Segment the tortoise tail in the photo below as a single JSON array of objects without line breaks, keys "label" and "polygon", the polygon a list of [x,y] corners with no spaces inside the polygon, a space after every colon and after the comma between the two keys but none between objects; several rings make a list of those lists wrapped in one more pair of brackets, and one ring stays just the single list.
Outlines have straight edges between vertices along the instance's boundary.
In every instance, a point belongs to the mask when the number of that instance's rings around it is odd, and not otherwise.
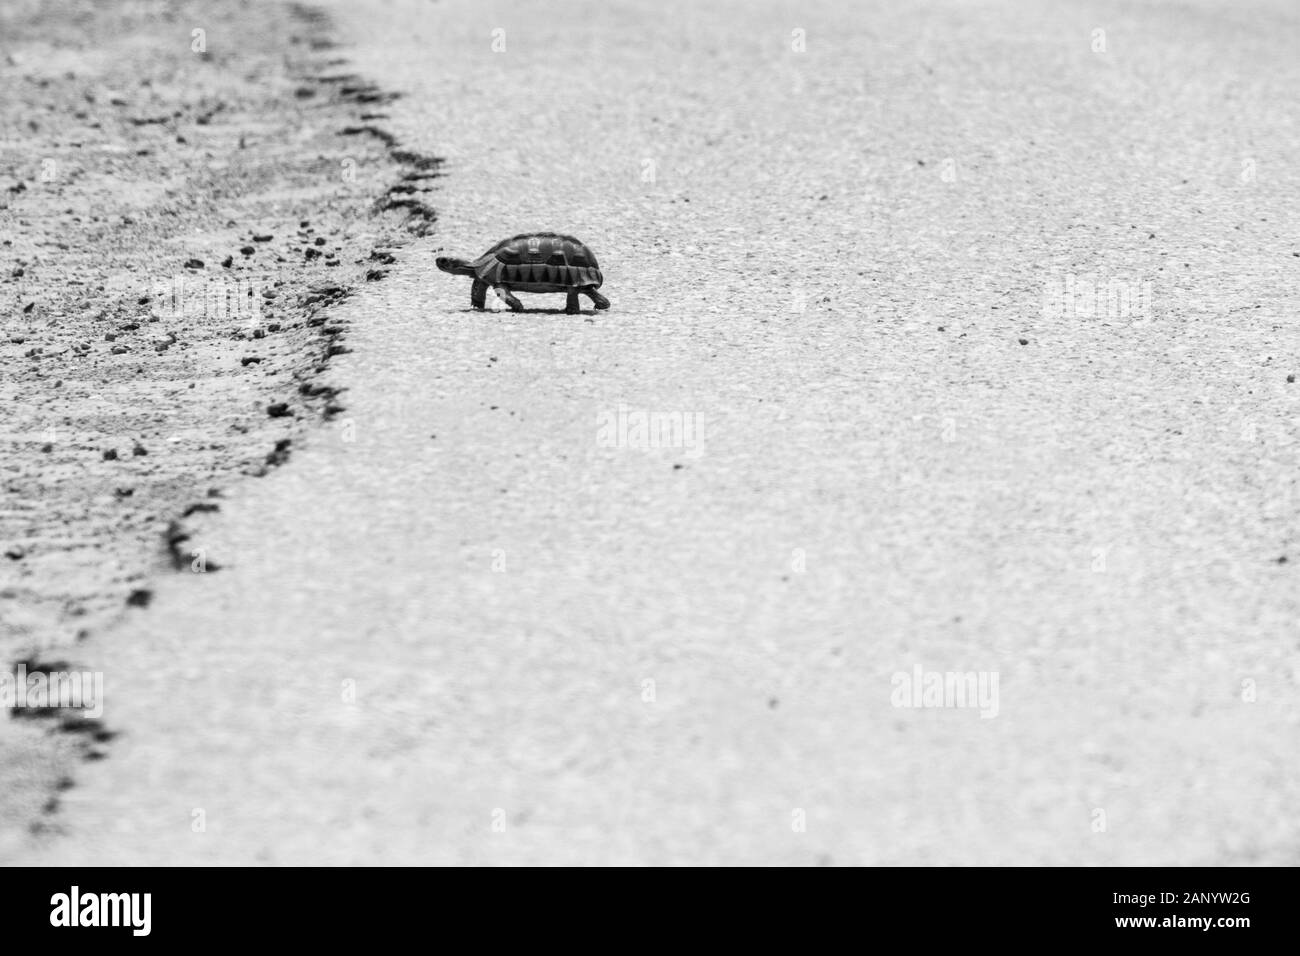
[{"label": "tortoise tail", "polygon": [[437,257],[435,261],[438,268],[443,271],[456,275],[468,276],[473,277],[476,275],[474,268],[468,261],[452,257]]}]

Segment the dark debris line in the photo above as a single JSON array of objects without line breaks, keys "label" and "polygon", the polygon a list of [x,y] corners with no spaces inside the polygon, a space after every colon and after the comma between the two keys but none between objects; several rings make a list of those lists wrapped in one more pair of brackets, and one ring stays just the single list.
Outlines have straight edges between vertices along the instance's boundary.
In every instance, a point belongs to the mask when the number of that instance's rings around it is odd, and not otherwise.
[{"label": "dark debris line", "polygon": [[[27,673],[79,669],[64,659],[78,642],[149,606],[154,592],[145,583],[163,568],[193,572],[196,524],[218,511],[222,489],[241,475],[259,477],[290,461],[293,444],[342,411],[339,388],[323,381],[333,356],[346,354],[346,325],[328,314],[362,282],[382,281],[401,246],[429,232],[438,217],[424,197],[441,174],[442,160],[401,149],[373,109],[397,97],[339,69],[327,17],[304,5],[259,10],[271,22],[258,32],[247,30],[248,8],[222,1],[211,6],[210,23],[241,22],[240,35],[261,37],[233,53],[214,47],[190,64],[190,52],[158,44],[159,57],[143,67],[123,56],[116,75],[33,77],[8,110],[38,115],[49,102],[68,101],[66,130],[32,118],[33,156],[51,152],[57,143],[105,147],[56,156],[56,176],[47,181],[30,161],[0,169],[0,249],[16,265],[0,278],[0,360],[15,434],[29,437],[18,450],[21,466],[6,473],[6,498],[21,503],[0,522],[8,568],[0,592],[0,656]],[[11,716],[76,736],[84,759],[99,759],[116,732],[75,712],[41,706],[15,709]],[[253,81],[236,96],[206,92],[212,78],[238,72],[251,60],[282,73],[287,47],[292,101]],[[167,22],[140,22],[141,12],[107,10],[81,25],[104,47],[153,30],[168,34]],[[207,296],[214,287],[224,296],[223,310],[192,312],[194,288]],[[73,785],[65,767],[50,779],[54,791]],[[42,805],[47,816],[58,809],[57,792]],[[325,129],[304,142],[297,132],[308,127]],[[339,167],[356,175],[340,190]],[[218,571],[221,563],[204,557],[202,571]],[[265,133],[268,114],[283,121]],[[302,200],[315,185],[317,200]],[[21,50],[21,29],[11,39]]]}]

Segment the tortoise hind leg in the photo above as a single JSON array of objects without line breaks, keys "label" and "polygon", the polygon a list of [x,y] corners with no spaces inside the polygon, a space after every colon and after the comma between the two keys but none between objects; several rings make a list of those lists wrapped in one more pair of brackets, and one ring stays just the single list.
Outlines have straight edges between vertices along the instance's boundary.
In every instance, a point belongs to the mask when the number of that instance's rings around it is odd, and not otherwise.
[{"label": "tortoise hind leg", "polygon": [[498,284],[494,288],[495,293],[502,298],[512,311],[522,311],[523,307],[521,302],[515,297],[507,286]]},{"label": "tortoise hind leg", "polygon": [[610,309],[610,304],[609,300],[598,292],[592,287],[583,287],[580,291],[591,299],[596,309],[601,310]]},{"label": "tortoise hind leg", "polygon": [[567,293],[566,306],[565,310],[566,314],[577,314],[580,310],[578,292],[576,289],[570,289]]},{"label": "tortoise hind leg", "polygon": [[486,294],[488,287],[488,283],[476,278],[472,283],[471,294],[471,304],[474,309],[483,310],[486,308]]}]

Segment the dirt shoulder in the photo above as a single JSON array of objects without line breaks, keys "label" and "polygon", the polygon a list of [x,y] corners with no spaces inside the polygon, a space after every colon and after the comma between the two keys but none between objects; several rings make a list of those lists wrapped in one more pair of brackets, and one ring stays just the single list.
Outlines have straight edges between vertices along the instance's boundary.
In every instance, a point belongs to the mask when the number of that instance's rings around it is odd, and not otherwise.
[{"label": "dirt shoulder", "polygon": [[[0,526],[0,659],[7,673],[76,669],[79,647],[151,600],[150,579],[167,572],[220,572],[201,547],[201,521],[221,507],[223,488],[286,463],[313,424],[338,414],[347,398],[329,384],[328,360],[346,349],[347,330],[328,310],[360,284],[382,279],[396,249],[433,221],[423,196],[437,176],[438,160],[402,152],[381,128],[388,95],[351,75],[323,17],[307,6],[240,2],[61,4],[22,0],[0,13],[0,284],[0,400],[5,448]],[[115,730],[54,708],[9,706],[0,724],[0,764],[15,769],[0,799],[0,855],[56,818],[59,792],[75,784],[76,761],[104,757]]]}]

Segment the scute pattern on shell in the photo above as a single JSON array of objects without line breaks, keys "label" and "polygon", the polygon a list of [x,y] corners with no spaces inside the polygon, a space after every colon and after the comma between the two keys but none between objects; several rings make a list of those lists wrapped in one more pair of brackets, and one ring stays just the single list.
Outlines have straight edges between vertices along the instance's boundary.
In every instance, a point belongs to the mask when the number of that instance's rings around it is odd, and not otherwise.
[{"label": "scute pattern on shell", "polygon": [[598,287],[604,283],[595,255],[579,240],[571,236],[554,233],[533,233],[514,236],[500,242],[472,264],[479,278],[493,285],[502,284],[521,287],[545,285],[573,287]]}]

